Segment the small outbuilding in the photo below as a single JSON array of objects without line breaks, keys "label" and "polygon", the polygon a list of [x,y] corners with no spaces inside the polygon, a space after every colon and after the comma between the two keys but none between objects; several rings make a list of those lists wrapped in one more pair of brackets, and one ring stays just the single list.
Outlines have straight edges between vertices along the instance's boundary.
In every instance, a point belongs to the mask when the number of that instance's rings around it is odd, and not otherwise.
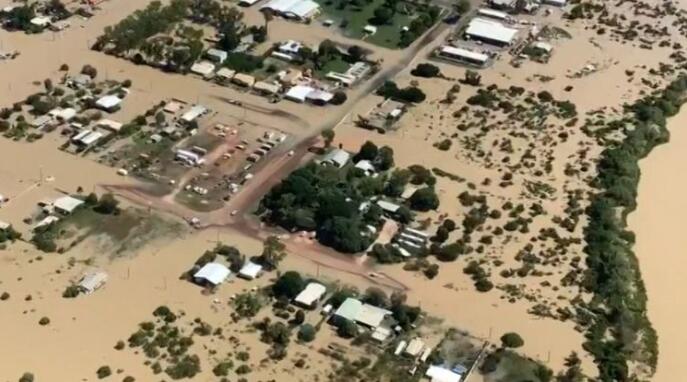
[{"label": "small outbuilding", "polygon": [[263,266],[249,261],[245,263],[239,271],[238,276],[248,280],[252,280],[259,277],[263,270]]},{"label": "small outbuilding", "polygon": [[294,300],[294,303],[300,306],[310,309],[314,309],[321,300],[326,293],[327,290],[325,286],[318,283],[312,282],[307,285],[305,289],[298,294]]},{"label": "small outbuilding", "polygon": [[212,262],[207,264],[206,264],[196,272],[193,276],[194,281],[198,284],[201,285],[217,286],[224,282],[229,276],[231,272],[227,267],[219,263]]},{"label": "small outbuilding", "polygon": [[213,76],[215,69],[215,64],[209,61],[201,61],[195,63],[191,66],[190,71],[195,74],[202,76],[204,78],[210,78]]},{"label": "small outbuilding", "polygon": [[225,50],[216,49],[212,48],[207,50],[206,54],[205,54],[207,58],[213,62],[220,64],[224,63],[228,57],[228,52],[224,51]]},{"label": "small outbuilding", "polygon": [[349,162],[351,158],[351,154],[344,150],[340,149],[334,149],[325,155],[319,163],[323,165],[329,165],[334,166],[338,168],[342,168]]},{"label": "small outbuilding", "polygon": [[432,382],[461,382],[462,376],[446,368],[439,366],[431,365],[427,370],[425,374]]},{"label": "small outbuilding", "polygon": [[107,282],[108,278],[108,274],[102,271],[98,271],[96,272],[88,273],[82,278],[78,285],[79,289],[84,293],[89,294],[95,291],[103,286]]},{"label": "small outbuilding", "polygon": [[120,109],[120,104],[121,106],[122,99],[115,95],[107,95],[102,97],[96,101],[96,106],[100,109],[109,112],[114,112]]},{"label": "small outbuilding", "polygon": [[232,81],[233,82],[238,85],[246,87],[252,87],[255,83],[256,81],[254,77],[250,75],[243,73],[238,73],[233,76]]}]

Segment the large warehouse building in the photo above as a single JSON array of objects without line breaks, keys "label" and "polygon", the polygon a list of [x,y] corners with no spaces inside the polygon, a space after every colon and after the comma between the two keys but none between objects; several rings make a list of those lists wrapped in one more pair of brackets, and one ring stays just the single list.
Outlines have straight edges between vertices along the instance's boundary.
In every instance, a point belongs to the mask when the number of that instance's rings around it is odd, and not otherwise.
[{"label": "large warehouse building", "polygon": [[472,39],[483,41],[490,44],[501,46],[511,45],[517,36],[518,30],[516,29],[505,26],[497,21],[480,18],[473,18],[465,32],[466,36]]}]

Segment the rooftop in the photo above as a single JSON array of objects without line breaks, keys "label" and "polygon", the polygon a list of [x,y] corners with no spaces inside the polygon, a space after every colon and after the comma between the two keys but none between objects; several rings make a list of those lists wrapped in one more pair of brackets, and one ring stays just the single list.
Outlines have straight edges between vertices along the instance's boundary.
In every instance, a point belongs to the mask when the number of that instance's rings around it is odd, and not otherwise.
[{"label": "rooftop", "polygon": [[326,292],[326,287],[318,283],[310,282],[306,287],[306,288],[297,295],[294,301],[302,305],[311,306],[322,298],[322,297]]},{"label": "rooftop", "polygon": [[206,281],[214,285],[218,285],[225,281],[230,274],[230,270],[225,266],[219,263],[212,262],[205,265],[193,275],[194,279],[201,279]]}]

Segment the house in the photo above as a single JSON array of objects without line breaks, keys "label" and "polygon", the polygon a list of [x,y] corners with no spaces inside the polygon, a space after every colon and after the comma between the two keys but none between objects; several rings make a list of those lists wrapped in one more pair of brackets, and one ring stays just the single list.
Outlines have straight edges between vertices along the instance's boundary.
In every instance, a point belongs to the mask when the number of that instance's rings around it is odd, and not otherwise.
[{"label": "house", "polygon": [[376,327],[371,336],[371,338],[379,343],[382,343],[386,341],[392,334],[392,329],[384,326],[383,326]]},{"label": "house", "polygon": [[355,164],[355,168],[362,170],[366,176],[371,176],[375,174],[376,173],[376,169],[372,163],[368,160],[360,160]]},{"label": "house", "polygon": [[446,368],[439,366],[431,365],[427,370],[425,374],[430,380],[432,382],[461,382],[462,376]]},{"label": "house", "polygon": [[326,293],[326,287],[318,283],[312,282],[307,285],[305,289],[298,294],[294,300],[294,303],[305,308],[312,309],[316,308],[317,304],[323,297]]},{"label": "house", "polygon": [[243,73],[236,73],[232,79],[232,80],[235,84],[246,87],[253,87],[256,81],[254,77],[250,75]]},{"label": "house", "polygon": [[517,36],[518,30],[504,26],[504,25],[496,21],[478,17],[471,20],[465,32],[466,36],[471,39],[476,39],[491,44],[499,46],[504,46],[511,45]]},{"label": "house", "polygon": [[61,122],[68,122],[72,119],[77,115],[77,111],[75,109],[71,108],[58,108],[51,110],[48,114]]},{"label": "house", "polygon": [[95,291],[101,287],[107,282],[108,278],[107,273],[100,271],[89,273],[82,278],[78,285],[79,289],[84,293],[89,294]]},{"label": "house", "polygon": [[364,128],[371,129],[383,132],[394,129],[398,126],[396,123],[405,114],[407,107],[405,103],[394,101],[390,99],[386,99],[365,117],[361,117],[357,123]]},{"label": "house", "polygon": [[187,124],[191,123],[208,112],[207,108],[201,105],[194,105],[186,112],[180,117],[181,121]]},{"label": "house", "polygon": [[288,40],[277,47],[271,54],[273,57],[287,61],[292,61],[298,58],[298,54],[303,46],[303,44],[297,41],[292,40]]},{"label": "house", "polygon": [[227,267],[221,264],[212,262],[207,264],[206,264],[197,271],[193,276],[195,282],[200,285],[206,285],[216,287],[227,279],[231,272]]},{"label": "house", "polygon": [[77,145],[84,147],[88,147],[94,144],[104,136],[103,132],[90,130],[86,129],[87,130],[83,130],[70,140]]},{"label": "house", "polygon": [[329,165],[334,166],[338,168],[342,168],[349,162],[351,158],[351,154],[344,150],[340,149],[334,149],[328,153],[318,162],[322,165]]},{"label": "house", "polygon": [[187,165],[196,166],[201,165],[206,161],[203,157],[198,154],[188,150],[180,149],[175,152],[175,160],[176,160],[189,164]]},{"label": "house", "polygon": [[443,58],[463,63],[467,63],[479,66],[483,66],[489,61],[489,56],[485,54],[471,51],[471,50],[449,46],[441,46],[437,51],[436,55]]},{"label": "house", "polygon": [[264,266],[249,261],[245,263],[239,271],[238,276],[248,280],[252,280],[258,277],[262,272]]},{"label": "house", "polygon": [[272,0],[260,8],[261,10],[266,9],[270,9],[276,14],[285,18],[294,19],[300,21],[306,21],[311,19],[320,12],[320,8],[319,4],[311,0]]},{"label": "house", "polygon": [[207,58],[211,61],[215,63],[220,64],[224,63],[228,57],[228,52],[227,52],[223,50],[211,48],[207,50],[205,54]]},{"label": "house", "polygon": [[73,213],[77,208],[84,204],[84,201],[70,196],[64,196],[55,200],[53,204],[54,210],[64,215],[69,215]]},{"label": "house", "polygon": [[538,41],[533,44],[532,43],[532,48],[543,53],[548,55],[552,53],[553,49],[552,45],[548,43],[540,41]]},{"label": "house", "polygon": [[190,71],[195,74],[202,76],[205,79],[211,78],[213,76],[215,69],[215,64],[209,61],[201,61],[195,63],[191,66]]},{"label": "house", "polygon": [[96,101],[96,107],[102,110],[106,111],[110,113],[114,112],[120,109],[120,105],[122,101],[122,99],[115,95],[107,95],[100,98]]},{"label": "house", "polygon": [[333,322],[337,325],[346,320],[352,321],[369,328],[376,328],[380,326],[386,317],[391,315],[393,313],[388,310],[364,303],[354,298],[347,298],[335,312],[333,318]]}]

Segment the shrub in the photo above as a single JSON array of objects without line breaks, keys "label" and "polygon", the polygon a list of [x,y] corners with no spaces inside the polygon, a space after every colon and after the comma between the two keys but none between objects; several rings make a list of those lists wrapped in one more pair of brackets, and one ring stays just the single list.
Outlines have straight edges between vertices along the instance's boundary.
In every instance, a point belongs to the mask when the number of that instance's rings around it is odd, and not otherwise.
[{"label": "shrub", "polygon": [[111,370],[109,366],[105,365],[106,366],[101,366],[101,367],[97,369],[96,374],[98,378],[99,379],[103,379],[108,377],[112,374]]},{"label": "shrub", "polygon": [[347,98],[347,96],[345,92],[338,90],[340,91],[336,91],[333,95],[333,97],[330,102],[330,103],[334,105],[340,105],[346,102]]},{"label": "shrub", "polygon": [[299,328],[298,335],[298,339],[304,342],[310,342],[314,340],[316,334],[316,330],[315,329],[312,325],[308,324],[304,324]]},{"label": "shrub", "polygon": [[34,382],[35,379],[33,374],[28,372],[25,372],[21,377],[18,382]]},{"label": "shrub", "polygon": [[514,348],[518,348],[523,346],[524,345],[524,341],[519,334],[513,332],[509,332],[502,335],[500,339],[503,347]]},{"label": "shrub", "polygon": [[44,316],[39,321],[39,325],[44,326],[48,325],[50,323],[50,319],[49,318]]},{"label": "shrub", "polygon": [[440,76],[441,73],[439,68],[433,64],[425,63],[420,63],[411,71],[411,75],[419,77],[430,78]]}]

